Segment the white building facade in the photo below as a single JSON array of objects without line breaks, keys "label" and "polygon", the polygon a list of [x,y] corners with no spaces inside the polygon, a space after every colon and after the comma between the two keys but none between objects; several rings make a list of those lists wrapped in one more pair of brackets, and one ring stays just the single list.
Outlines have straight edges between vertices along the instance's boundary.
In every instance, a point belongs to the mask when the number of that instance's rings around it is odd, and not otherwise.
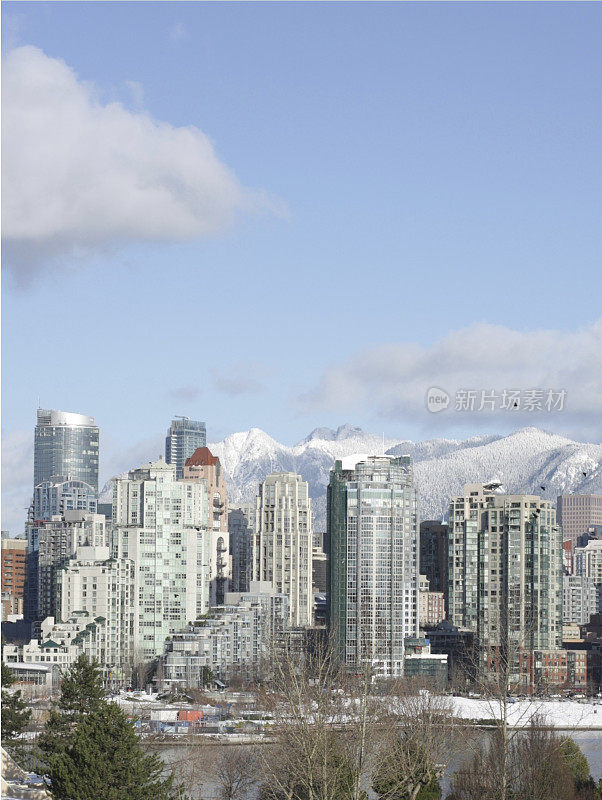
[{"label": "white building facade", "polygon": [[134,650],[135,582],[135,564],[130,558],[111,558],[109,547],[78,547],[75,556],[58,569],[57,588],[59,618],[64,621],[79,613],[85,612],[93,618],[103,618],[105,626],[106,638],[103,656],[103,664],[117,674],[124,677],[129,673],[133,660]]},{"label": "white building facade", "polygon": [[234,676],[248,680],[255,680],[267,677],[279,635],[288,628],[288,598],[284,595],[276,593],[269,584],[252,583],[250,593],[228,593],[226,605],[212,609],[208,618],[198,621],[168,638],[160,667],[161,684],[165,687],[177,686],[196,687],[203,685],[205,672],[208,668],[218,680],[229,682]]},{"label": "white building facade", "polygon": [[180,630],[206,613],[209,607],[210,535],[208,528],[208,496],[205,482],[176,481],[176,466],[159,459],[129,473],[127,478],[114,478],[112,548],[112,556],[118,559],[130,559],[134,565],[134,591],[135,607],[133,628],[134,661],[146,661],[162,654],[166,637]]},{"label": "white building facade", "polygon": [[289,622],[292,627],[312,625],[312,531],[311,504],[307,482],[295,473],[277,473],[268,476],[260,485],[255,508],[255,521],[252,534],[252,561],[251,580],[271,583],[277,592],[289,597]]}]

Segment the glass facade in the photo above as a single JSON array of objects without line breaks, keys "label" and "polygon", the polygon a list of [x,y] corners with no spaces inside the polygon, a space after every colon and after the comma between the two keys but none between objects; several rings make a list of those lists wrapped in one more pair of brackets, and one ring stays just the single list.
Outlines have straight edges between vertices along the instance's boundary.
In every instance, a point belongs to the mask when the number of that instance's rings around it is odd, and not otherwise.
[{"label": "glass facade", "polygon": [[99,440],[99,430],[92,417],[53,410],[38,409],[34,440],[34,487],[44,482],[70,479],[83,481],[98,493]]},{"label": "glass facade", "polygon": [[79,480],[70,480],[65,482],[55,483],[46,481],[34,488],[33,507],[33,520],[47,520],[56,515],[63,515],[65,511],[84,511],[88,513],[97,513],[97,498],[95,490],[90,485]]},{"label": "glass facade", "polygon": [[518,651],[555,650],[562,646],[562,532],[556,521],[555,511],[551,503],[533,495],[503,495],[476,483],[465,486],[464,496],[453,499],[450,506],[448,540],[448,574],[449,620],[456,625],[476,632],[482,664],[494,649]]},{"label": "glass facade", "polygon": [[167,433],[165,445],[165,462],[176,466],[176,479],[180,480],[183,476],[183,470],[186,460],[193,455],[196,449],[206,446],[206,426],[204,422],[192,420],[186,417],[173,419]]},{"label": "glass facade", "polygon": [[409,458],[373,457],[357,464],[353,470],[343,470],[341,462],[337,462],[331,476],[328,499],[328,541],[330,549],[330,623],[340,655],[349,667],[370,660],[377,674],[384,676],[402,675],[404,667],[404,640],[418,634],[418,519],[417,494],[412,484],[412,473]]}]

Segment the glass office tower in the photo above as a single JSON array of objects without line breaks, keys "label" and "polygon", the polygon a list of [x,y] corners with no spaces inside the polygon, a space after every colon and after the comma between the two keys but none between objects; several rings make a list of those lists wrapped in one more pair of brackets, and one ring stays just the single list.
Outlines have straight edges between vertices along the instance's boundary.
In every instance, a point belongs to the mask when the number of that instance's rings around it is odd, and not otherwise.
[{"label": "glass office tower", "polygon": [[34,488],[47,481],[55,482],[59,479],[81,480],[98,492],[99,444],[99,429],[92,417],[79,414],[59,411],[38,409],[34,443]]},{"label": "glass office tower", "polygon": [[176,466],[176,479],[180,480],[183,476],[183,470],[186,460],[193,455],[197,448],[206,447],[206,427],[204,422],[192,420],[187,417],[176,417],[172,422],[166,436],[165,451],[165,462]]}]

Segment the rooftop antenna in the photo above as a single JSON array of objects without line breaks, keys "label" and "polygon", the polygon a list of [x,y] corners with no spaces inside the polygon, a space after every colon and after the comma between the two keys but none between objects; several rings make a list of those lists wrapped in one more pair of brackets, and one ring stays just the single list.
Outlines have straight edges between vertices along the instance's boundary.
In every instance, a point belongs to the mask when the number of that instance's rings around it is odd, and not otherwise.
[{"label": "rooftop antenna", "polygon": [[40,396],[38,396],[37,407],[39,409],[41,408],[40,401]]},{"label": "rooftop antenna", "polygon": [[383,431],[382,436],[382,454],[384,457],[385,453],[385,435]]}]

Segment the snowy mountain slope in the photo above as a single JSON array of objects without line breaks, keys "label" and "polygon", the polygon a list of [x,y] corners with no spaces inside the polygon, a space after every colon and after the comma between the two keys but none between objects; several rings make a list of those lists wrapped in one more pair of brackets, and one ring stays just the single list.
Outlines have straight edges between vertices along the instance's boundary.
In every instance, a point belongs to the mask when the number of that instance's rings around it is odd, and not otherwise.
[{"label": "snowy mountain slope", "polygon": [[[507,436],[479,436],[462,441],[441,439],[419,442],[385,439],[384,448],[388,454],[409,454],[414,461],[416,482],[421,496],[421,519],[438,518],[445,515],[450,497],[460,492],[465,483],[500,479],[508,492],[533,492],[554,499],[562,492],[602,493],[602,445],[581,443],[534,428],[525,428]],[[321,530],[325,524],[325,490],[334,460],[358,453],[383,454],[383,437],[346,425],[335,430],[320,427],[292,448],[282,445],[258,428],[226,437],[223,441],[209,445],[213,453],[219,456],[225,471],[232,503],[249,501],[255,496],[258,483],[270,472],[295,471],[308,481],[316,515],[316,527]],[[545,493],[539,488],[546,485]]]}]

